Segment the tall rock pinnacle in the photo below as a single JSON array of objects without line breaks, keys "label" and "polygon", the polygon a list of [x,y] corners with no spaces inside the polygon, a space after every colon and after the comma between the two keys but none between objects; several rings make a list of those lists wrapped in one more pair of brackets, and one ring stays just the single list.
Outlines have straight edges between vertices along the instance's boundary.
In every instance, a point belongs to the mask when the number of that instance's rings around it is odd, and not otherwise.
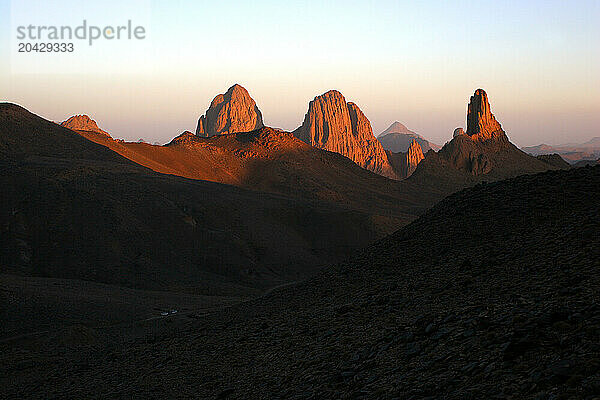
[{"label": "tall rock pinnacle", "polygon": [[306,143],[316,147],[341,154],[349,158],[361,167],[391,178],[397,178],[382,146],[374,136],[369,121],[356,104],[352,103],[347,103],[343,95],[339,91],[332,90],[314,98],[310,103],[302,125],[293,132],[295,136]]},{"label": "tall rock pinnacle", "polygon": [[212,101],[210,106],[204,115],[200,117],[196,131],[196,135],[209,137],[219,134],[223,134],[239,132],[249,132],[260,128],[264,126],[261,113],[255,102],[250,96],[247,90],[237,83],[228,89],[226,93],[217,95]]},{"label": "tall rock pinnacle", "polygon": [[411,175],[417,167],[417,166],[424,158],[421,146],[419,144],[416,140],[413,140],[410,145],[406,154],[406,167],[405,176],[407,177]]},{"label": "tall rock pinnacle", "polygon": [[471,98],[468,106],[467,117],[467,129],[466,134],[473,139],[482,141],[494,138],[503,137],[505,134],[500,124],[496,120],[491,111],[486,92],[482,89],[477,89]]}]

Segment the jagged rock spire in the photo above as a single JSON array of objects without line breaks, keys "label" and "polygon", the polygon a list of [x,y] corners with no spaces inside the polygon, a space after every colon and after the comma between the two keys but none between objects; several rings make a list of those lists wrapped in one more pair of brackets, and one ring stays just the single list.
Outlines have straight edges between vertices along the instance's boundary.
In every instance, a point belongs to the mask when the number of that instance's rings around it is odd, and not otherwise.
[{"label": "jagged rock spire", "polygon": [[417,167],[418,164],[424,159],[424,155],[421,147],[417,141],[413,140],[410,145],[406,154],[406,169],[405,176],[407,177],[411,175]]},{"label": "jagged rock spire", "polygon": [[492,113],[486,92],[482,89],[477,89],[474,94],[470,99],[467,112],[467,129],[466,134],[475,140],[486,140],[501,136],[504,136],[504,132]]}]

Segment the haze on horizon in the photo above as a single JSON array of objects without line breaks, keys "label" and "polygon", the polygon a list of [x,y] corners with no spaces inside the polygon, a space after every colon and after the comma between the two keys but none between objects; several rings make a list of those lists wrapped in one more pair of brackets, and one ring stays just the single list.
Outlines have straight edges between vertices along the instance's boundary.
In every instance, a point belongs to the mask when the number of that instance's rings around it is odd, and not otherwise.
[{"label": "haze on horizon", "polygon": [[[116,138],[166,142],[184,130],[194,131],[198,117],[205,112],[214,96],[237,82],[248,90],[262,112],[266,125],[292,130],[301,124],[310,100],[330,89],[337,89],[361,108],[371,122],[376,136],[396,120],[440,145],[451,138],[454,127],[465,126],[465,108],[475,88],[487,90],[493,111],[510,138],[519,146],[585,141],[600,134],[600,51],[600,3],[594,1],[468,2],[375,2],[332,1],[325,3],[262,1],[250,3],[175,1],[171,2],[139,1],[127,4],[148,17],[148,37],[144,43],[98,43],[76,60],[75,70],[63,73],[49,73],[43,56],[35,66],[37,73],[20,73],[13,68],[11,40],[15,35],[10,0],[0,1],[0,100],[14,102],[48,119],[62,121],[75,114],[88,114]],[[120,15],[131,15],[121,9],[124,2],[110,1],[83,5],[74,1],[48,2],[23,0],[36,8],[31,20],[54,25],[62,21],[77,25],[83,16],[100,24],[111,24]],[[72,10],[71,16],[57,15],[63,9]]]}]

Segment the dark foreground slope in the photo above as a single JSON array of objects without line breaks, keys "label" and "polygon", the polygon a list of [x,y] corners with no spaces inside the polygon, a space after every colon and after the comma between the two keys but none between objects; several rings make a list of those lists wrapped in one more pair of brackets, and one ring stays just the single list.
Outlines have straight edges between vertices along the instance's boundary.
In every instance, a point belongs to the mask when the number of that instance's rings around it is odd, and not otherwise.
[{"label": "dark foreground slope", "polygon": [[[317,270],[382,237],[389,226],[373,215],[330,203],[297,199],[214,183],[158,174],[82,137],[73,131],[41,118],[16,105],[0,103],[0,269],[2,289],[0,296],[0,337],[16,335],[50,327],[93,320],[92,315],[99,315],[98,322],[128,320],[137,313],[139,318],[160,314],[152,307],[180,307],[204,296],[242,297],[259,294],[268,287],[304,278]],[[173,298],[153,306],[134,298]],[[185,293],[191,296],[185,300],[167,293]],[[91,287],[85,281],[99,284]],[[32,281],[21,277],[36,277]]]},{"label": "dark foreground slope", "polygon": [[149,324],[134,341],[102,340],[105,331],[95,331],[84,345],[73,343],[71,335],[1,344],[1,390],[9,397],[213,398],[376,399],[467,399],[496,398],[533,399],[594,398],[600,390],[600,262],[600,207],[600,166],[561,171],[553,171],[482,185],[451,195],[417,220],[352,259],[301,284],[282,288],[264,297],[205,316],[189,315]]}]

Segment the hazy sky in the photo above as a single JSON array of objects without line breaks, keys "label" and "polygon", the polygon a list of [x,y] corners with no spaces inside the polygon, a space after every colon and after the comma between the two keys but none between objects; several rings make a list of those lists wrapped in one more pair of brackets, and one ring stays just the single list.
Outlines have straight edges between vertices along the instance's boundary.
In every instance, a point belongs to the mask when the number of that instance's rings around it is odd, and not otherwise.
[{"label": "hazy sky", "polygon": [[[116,138],[166,142],[184,130],[194,130],[199,116],[204,113],[213,97],[236,82],[247,88],[261,110],[266,124],[291,130],[301,124],[310,99],[330,89],[339,89],[349,101],[357,103],[372,123],[376,135],[396,120],[440,145],[451,138],[454,127],[465,126],[466,106],[472,92],[479,87],[486,89],[494,112],[511,139],[519,145],[546,143],[582,142],[600,134],[600,1],[340,1],[288,2],[279,0],[242,2],[224,1],[64,1],[0,0],[0,100],[15,102],[48,119],[62,121],[72,114],[87,113]],[[99,41],[91,46],[76,41],[73,54],[17,54],[16,25],[80,25],[83,19],[100,26],[124,24],[129,19],[144,26],[148,36],[143,40]]]}]

